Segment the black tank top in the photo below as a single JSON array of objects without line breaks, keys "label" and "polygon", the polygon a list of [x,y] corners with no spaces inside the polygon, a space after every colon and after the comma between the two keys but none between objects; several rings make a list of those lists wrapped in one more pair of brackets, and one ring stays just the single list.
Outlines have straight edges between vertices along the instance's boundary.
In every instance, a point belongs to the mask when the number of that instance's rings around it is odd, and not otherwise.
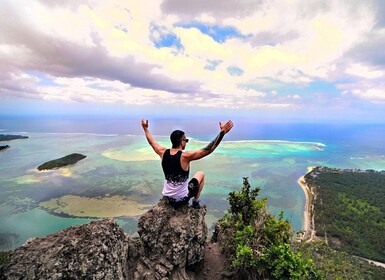
[{"label": "black tank top", "polygon": [[163,155],[162,164],[162,168],[167,182],[175,185],[176,184],[180,184],[188,180],[189,174],[189,170],[185,171],[181,166],[181,159],[182,151],[178,151],[175,155],[171,155],[170,153],[170,149],[167,149]]}]

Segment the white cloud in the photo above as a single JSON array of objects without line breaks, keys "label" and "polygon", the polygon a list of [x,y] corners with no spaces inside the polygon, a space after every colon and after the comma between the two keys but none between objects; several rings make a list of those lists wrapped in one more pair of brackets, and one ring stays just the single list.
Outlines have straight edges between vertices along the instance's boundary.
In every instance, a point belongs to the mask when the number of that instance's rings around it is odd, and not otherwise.
[{"label": "white cloud", "polygon": [[[36,76],[23,74],[12,74],[12,85],[16,85],[23,84],[24,86],[11,88],[9,83],[8,90],[12,90],[13,97],[26,98],[30,98],[32,93],[35,98],[39,98],[49,101],[60,101],[68,104],[73,103],[90,103],[94,104],[98,103],[115,104],[134,106],[150,105],[155,103],[159,106],[166,105],[186,107],[192,106],[197,109],[202,108],[221,108],[238,109],[242,108],[246,109],[259,108],[282,108],[289,107],[290,104],[265,100],[267,94],[259,91],[248,89],[247,90],[234,88],[232,92],[225,86],[226,92],[211,93],[206,95],[199,94],[183,93],[174,94],[167,91],[136,88],[116,80],[112,81],[103,79],[87,77],[83,78],[49,77],[37,78]],[[28,88],[24,87],[28,84]]]},{"label": "white cloud", "polygon": [[372,88],[365,90],[354,90],[353,89],[352,94],[356,96],[374,103],[379,102],[385,103],[385,87],[381,87],[383,88]]},{"label": "white cloud", "polygon": [[382,80],[378,83],[372,80],[359,80],[351,83],[340,84],[336,87],[342,90],[342,94],[346,99],[350,95],[357,97],[364,101],[372,103],[385,103],[385,84]]},{"label": "white cloud", "polygon": [[[349,7],[342,2],[324,2],[333,3],[330,8],[315,14],[311,17],[306,16],[306,13],[311,13],[312,6],[302,1],[271,1],[266,3],[265,8],[245,19],[232,19],[228,21],[240,28],[246,34],[257,34],[263,32],[268,32],[279,35],[292,32],[298,34],[297,38],[274,45],[259,46],[244,54],[248,58],[246,72],[256,71],[262,74],[273,76],[278,72],[296,69],[310,76],[325,77],[325,72],[319,72],[319,69],[325,69],[345,52],[362,40],[362,35],[374,26],[374,18],[365,6],[360,7],[360,12],[351,14]],[[354,24],[355,28],[351,28]]]},{"label": "white cloud", "polygon": [[361,77],[368,79],[373,79],[380,78],[384,76],[383,72],[379,70],[370,70],[369,67],[363,65],[356,63],[358,64],[353,64],[348,67],[345,71],[345,73],[356,76]]},{"label": "white cloud", "polygon": [[[38,0],[5,0],[0,2],[0,93],[4,96],[61,100],[68,102],[99,102],[129,104],[175,104],[183,106],[200,106],[234,108],[250,107],[287,108],[294,106],[286,100],[299,104],[303,95],[287,95],[286,99],[276,92],[285,87],[306,87],[314,81],[330,81],[358,77],[372,82],[355,82],[356,93],[351,86],[344,89],[367,101],[382,100],[382,86],[378,80],[384,76],[385,62],[378,65],[374,63],[382,50],[383,30],[375,29],[378,14],[375,7],[364,2],[354,1],[325,1],[275,0],[271,1],[233,0],[210,1],[154,0],[132,1],[115,0],[106,2],[71,1],[64,3]],[[232,37],[220,43],[197,28],[185,26],[192,22],[232,28],[245,36]],[[175,35],[181,44],[181,48],[169,47],[157,48],[153,41],[161,35],[153,26],[158,26],[162,33]],[[369,45],[376,51],[368,54],[363,51],[365,44],[370,44],[370,38],[375,38],[377,43]],[[239,69],[242,75],[230,75],[228,68]],[[57,87],[44,84],[45,80],[55,82]],[[207,70],[207,65],[214,61],[219,63]],[[357,50],[357,56],[347,54]]]},{"label": "white cloud", "polygon": [[297,95],[290,96],[294,99],[300,99],[300,96],[296,94]]}]

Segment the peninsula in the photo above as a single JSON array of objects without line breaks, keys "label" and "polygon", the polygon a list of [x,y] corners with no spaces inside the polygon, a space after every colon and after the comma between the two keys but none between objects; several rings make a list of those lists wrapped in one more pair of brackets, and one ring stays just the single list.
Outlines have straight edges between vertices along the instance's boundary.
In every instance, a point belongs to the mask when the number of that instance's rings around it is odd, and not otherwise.
[{"label": "peninsula", "polygon": [[64,157],[49,161],[37,167],[38,171],[56,169],[62,167],[72,164],[74,164],[83,159],[87,157],[86,156],[81,154],[75,153],[74,153]]},{"label": "peninsula", "polygon": [[365,258],[381,262],[385,262],[385,237],[383,233],[385,230],[385,190],[383,187],[385,184],[385,171],[380,172],[372,170],[344,169],[340,169],[323,167],[316,167],[309,170],[309,172],[298,180],[305,193],[306,199],[304,226],[305,234],[304,239],[310,241],[316,237],[323,238],[332,248]]}]

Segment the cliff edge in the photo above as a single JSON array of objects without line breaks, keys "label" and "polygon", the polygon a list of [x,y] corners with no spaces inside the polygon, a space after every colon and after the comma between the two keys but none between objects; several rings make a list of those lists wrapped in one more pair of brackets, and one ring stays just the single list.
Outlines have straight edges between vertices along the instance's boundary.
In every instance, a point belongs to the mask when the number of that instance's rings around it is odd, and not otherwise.
[{"label": "cliff edge", "polygon": [[31,239],[14,251],[0,269],[0,279],[141,279],[145,280],[154,279],[196,279],[194,270],[204,259],[206,241],[208,232],[204,218],[206,213],[206,208],[194,209],[186,205],[176,208],[169,205],[167,199],[161,199],[158,204],[141,216],[138,225],[139,239],[132,239],[113,219],[107,219],[69,228],[44,237]]}]

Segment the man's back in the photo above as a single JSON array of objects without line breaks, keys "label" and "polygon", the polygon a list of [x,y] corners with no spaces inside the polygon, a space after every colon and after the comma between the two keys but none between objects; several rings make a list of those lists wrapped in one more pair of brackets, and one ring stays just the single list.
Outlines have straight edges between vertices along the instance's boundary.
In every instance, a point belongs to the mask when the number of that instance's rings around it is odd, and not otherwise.
[{"label": "man's back", "polygon": [[148,121],[142,120],[142,125],[148,142],[155,152],[159,155],[162,160],[162,167],[165,178],[162,194],[167,197],[176,202],[187,203],[191,197],[194,197],[193,205],[199,207],[199,197],[204,185],[204,180],[205,176],[203,171],[198,171],[190,181],[188,181],[189,171],[190,167],[189,166],[191,161],[198,160],[212,153],[218,146],[226,133],[227,133],[233,128],[233,122],[230,120],[223,125],[219,121],[220,134],[205,147],[201,149],[183,152],[189,140],[186,136],[184,132],[180,130],[176,130],[171,133],[170,138],[172,145],[172,149],[167,149],[156,142],[149,131],[148,126]]}]

